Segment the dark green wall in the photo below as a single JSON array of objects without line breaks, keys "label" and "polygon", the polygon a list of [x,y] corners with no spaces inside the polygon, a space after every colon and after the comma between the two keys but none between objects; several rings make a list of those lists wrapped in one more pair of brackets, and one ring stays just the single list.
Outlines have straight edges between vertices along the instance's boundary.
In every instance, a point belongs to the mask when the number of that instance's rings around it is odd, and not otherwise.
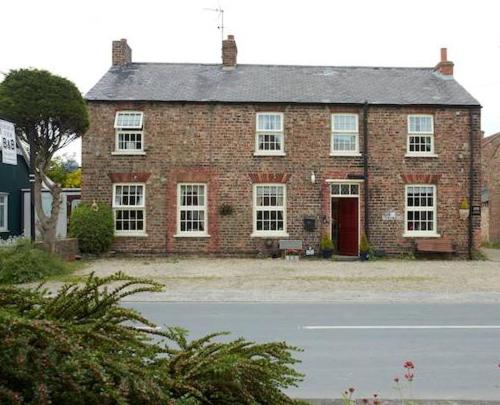
[{"label": "dark green wall", "polygon": [[4,239],[10,236],[16,236],[22,234],[23,229],[22,216],[22,194],[21,189],[25,188],[29,188],[29,169],[24,159],[21,155],[17,154],[17,165],[8,165],[1,162],[1,151],[0,154],[0,192],[9,194],[8,199],[8,227],[9,231],[8,233],[0,232],[0,238]]}]

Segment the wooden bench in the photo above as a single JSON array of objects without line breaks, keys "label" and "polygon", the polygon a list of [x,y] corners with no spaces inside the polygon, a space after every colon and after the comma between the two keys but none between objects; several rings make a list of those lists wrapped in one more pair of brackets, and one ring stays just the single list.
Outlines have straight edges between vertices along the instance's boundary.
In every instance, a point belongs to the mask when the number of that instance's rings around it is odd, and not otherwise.
[{"label": "wooden bench", "polygon": [[303,248],[303,244],[302,240],[279,240],[279,249],[283,251],[284,251],[284,255],[286,259],[287,254],[292,253],[299,253],[299,255]]},{"label": "wooden bench", "polygon": [[453,243],[450,239],[446,238],[442,238],[438,239],[419,239],[415,241],[415,247],[417,252],[434,253],[455,253],[456,251],[455,247]]}]

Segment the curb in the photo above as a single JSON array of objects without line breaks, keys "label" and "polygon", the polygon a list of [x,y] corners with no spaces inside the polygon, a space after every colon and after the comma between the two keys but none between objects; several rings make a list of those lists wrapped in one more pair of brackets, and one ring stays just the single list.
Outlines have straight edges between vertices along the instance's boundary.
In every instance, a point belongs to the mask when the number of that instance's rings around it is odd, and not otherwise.
[{"label": "curb", "polygon": [[[430,400],[424,399],[422,400],[411,400],[411,403],[417,405],[496,405],[500,404],[500,401],[476,400]],[[300,399],[303,401],[312,405],[342,405],[346,403],[341,399]],[[402,405],[402,400],[386,399],[380,399],[380,405]],[[362,399],[358,399],[354,402],[359,405],[363,404]],[[370,398],[370,404],[373,398]]]}]

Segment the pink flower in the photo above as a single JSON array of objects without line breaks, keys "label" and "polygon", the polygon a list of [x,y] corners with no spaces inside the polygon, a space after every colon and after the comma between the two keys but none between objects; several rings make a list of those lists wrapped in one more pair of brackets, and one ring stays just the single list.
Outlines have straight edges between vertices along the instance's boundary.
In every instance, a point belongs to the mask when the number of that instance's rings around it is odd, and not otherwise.
[{"label": "pink flower", "polygon": [[404,362],[403,367],[407,369],[414,369],[415,367],[413,362],[409,360]]},{"label": "pink flower", "polygon": [[412,380],[413,382],[414,375],[413,373],[409,372],[404,375],[404,376],[406,380],[411,382]]}]

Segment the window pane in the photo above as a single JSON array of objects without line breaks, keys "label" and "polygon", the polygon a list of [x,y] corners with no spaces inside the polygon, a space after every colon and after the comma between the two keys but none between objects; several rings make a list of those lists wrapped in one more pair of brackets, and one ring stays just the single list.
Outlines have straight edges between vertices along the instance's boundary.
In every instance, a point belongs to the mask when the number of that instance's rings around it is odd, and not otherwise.
[{"label": "window pane", "polygon": [[281,114],[257,114],[257,131],[282,131],[282,125],[281,118],[282,118]]},{"label": "window pane", "polygon": [[432,126],[433,116],[409,116],[409,132],[414,133],[433,133]]},{"label": "window pane", "polygon": [[334,134],[333,137],[333,147],[334,151],[355,151],[356,149],[356,135],[348,134]]},{"label": "window pane", "polygon": [[142,124],[143,114],[140,112],[119,112],[116,117],[115,128],[135,128],[139,129],[142,128]]},{"label": "window pane", "polygon": [[333,117],[333,131],[357,131],[357,116],[353,115],[335,114]]},{"label": "window pane", "polygon": [[259,150],[264,151],[282,151],[282,134],[258,134],[258,146]]},{"label": "window pane", "polygon": [[118,132],[118,150],[142,150],[142,133]]}]

